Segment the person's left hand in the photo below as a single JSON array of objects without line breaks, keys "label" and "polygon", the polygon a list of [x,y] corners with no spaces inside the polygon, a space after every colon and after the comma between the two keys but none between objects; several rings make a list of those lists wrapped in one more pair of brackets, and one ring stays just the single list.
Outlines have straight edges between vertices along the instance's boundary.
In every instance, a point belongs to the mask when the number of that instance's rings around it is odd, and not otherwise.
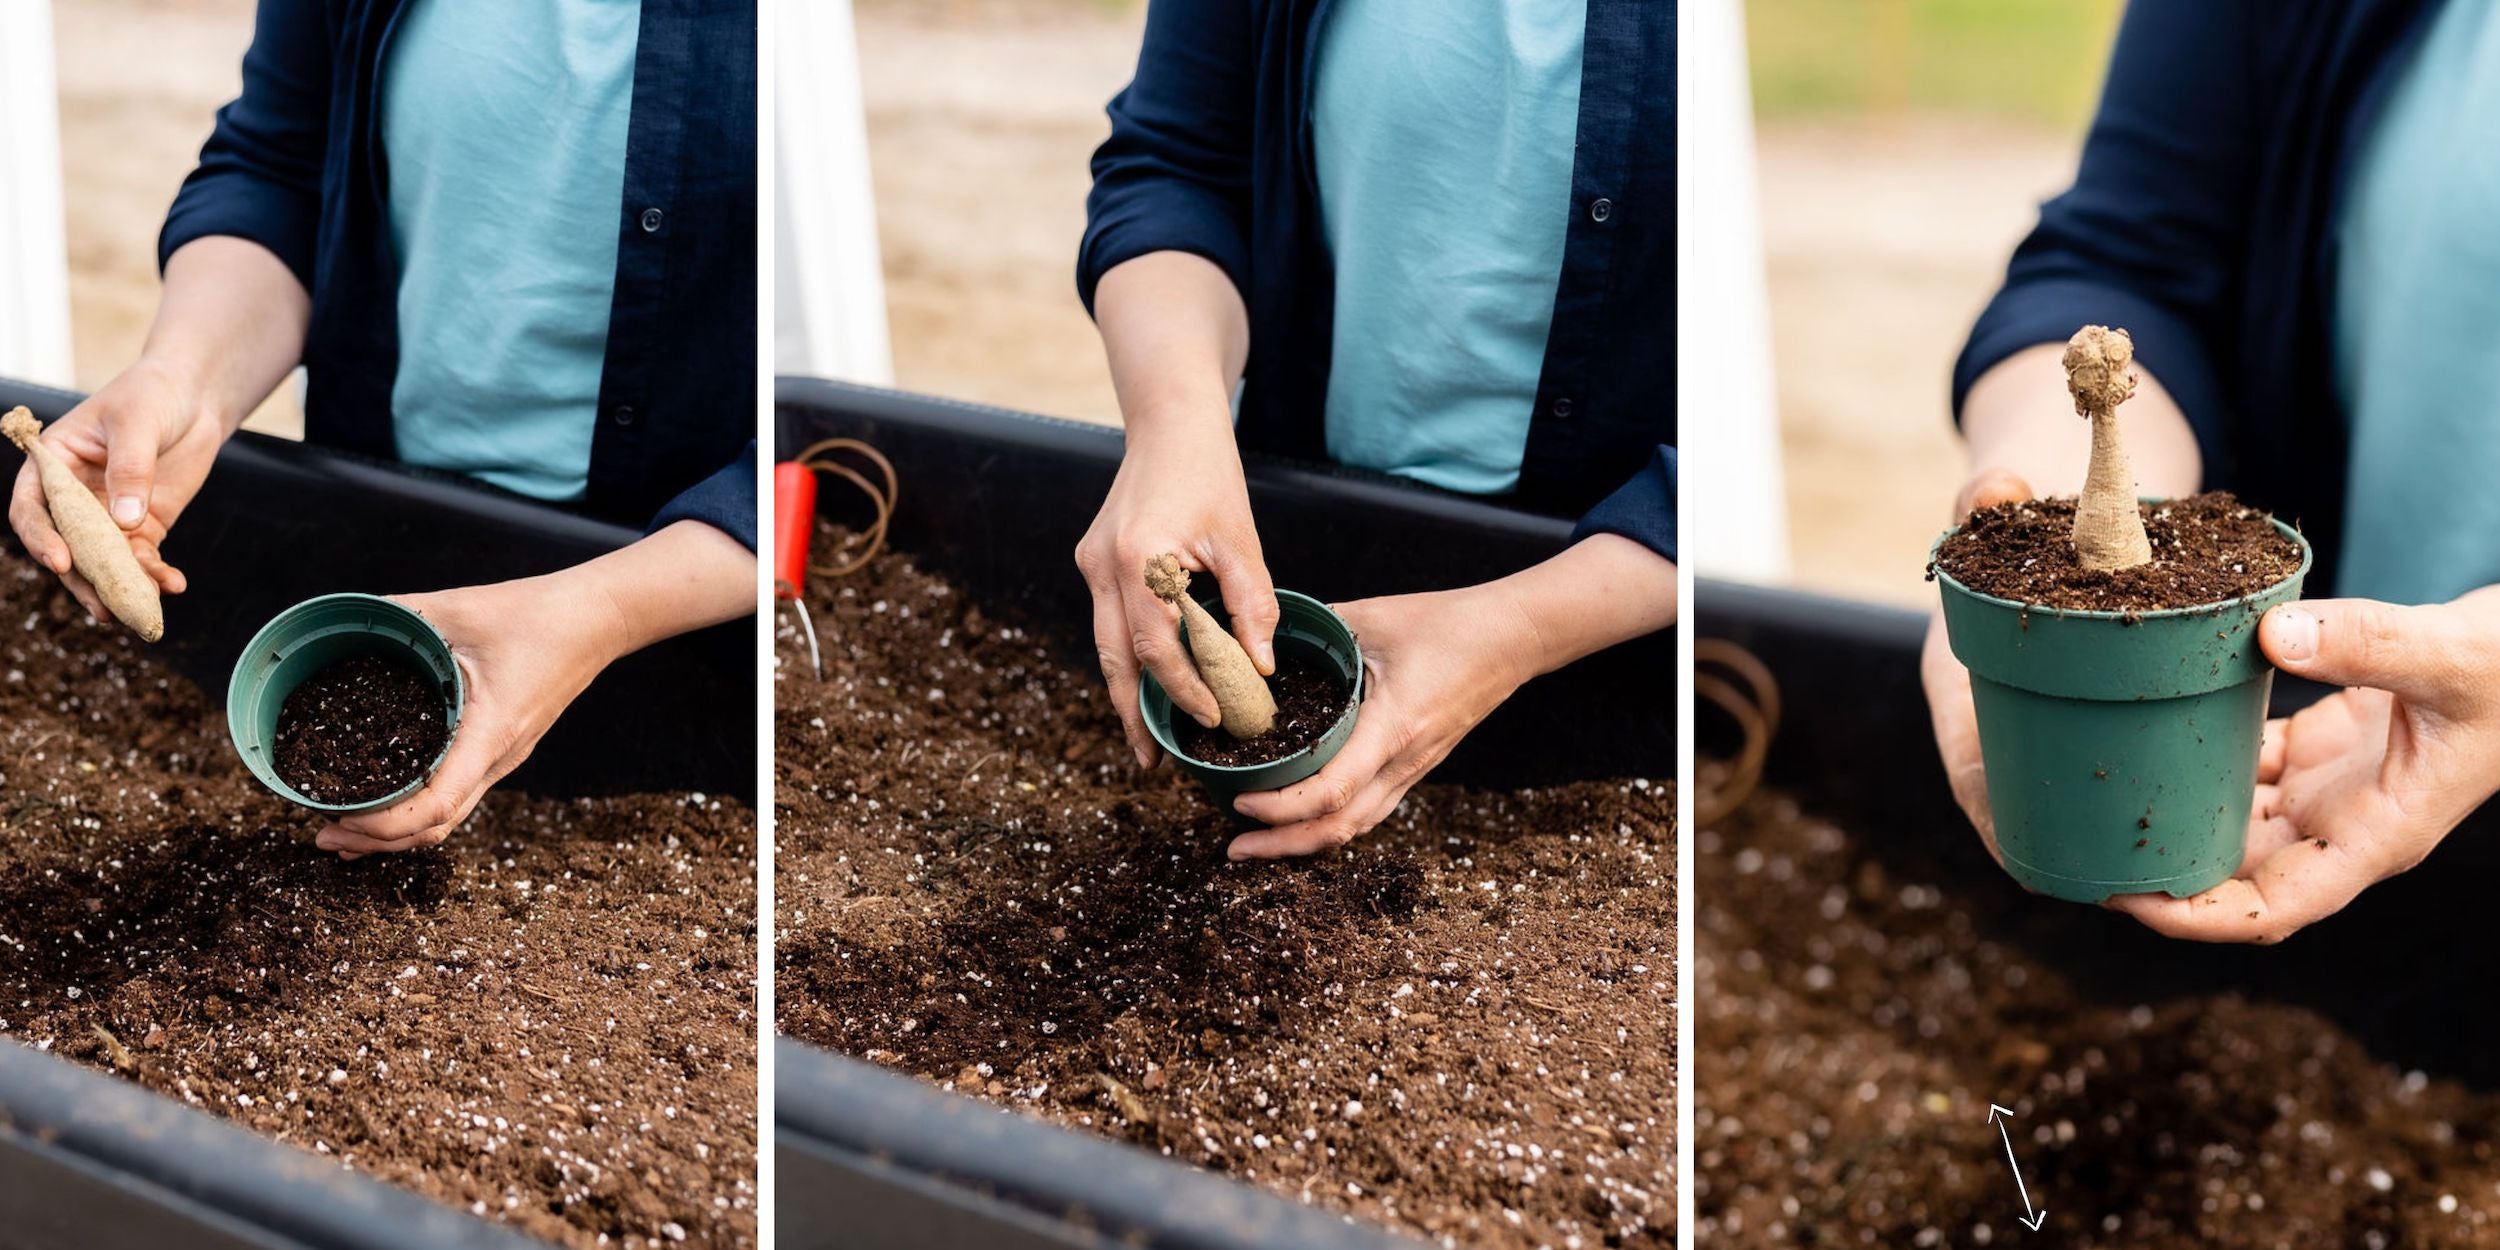
[{"label": "person's left hand", "polygon": [[430,782],[414,795],[386,808],[340,818],[319,831],[314,844],[351,861],[367,853],[411,850],[439,845],[471,812],[486,792],[525,760],[556,719],[607,665],[624,652],[622,624],[613,598],[558,575],[395,598],[424,617],[448,640],[466,681],[466,704],[450,749]]},{"label": "person's left hand", "polygon": [[2287,673],[2348,687],[2266,730],[2243,865],[2233,879],[2185,900],[2157,894],[2117,896],[2108,903],[2167,936],[2199,941],[2273,943],[2341,909],[2364,889],[2419,864],[2461,821],[2500,788],[2500,589],[2485,589],[2440,606],[2402,607],[2366,600],[2318,600],[2276,607],[2260,622],[2259,641],[2268,658]]},{"label": "person's left hand", "polygon": [[1356,633],[1366,661],[1365,698],[1354,731],[1340,752],[1318,773],[1283,789],[1241,795],[1235,809],[1272,827],[1235,838],[1227,852],[1233,860],[1304,855],[1342,844],[1372,829],[1396,808],[1410,787],[1446,757],[1458,742],[1534,673],[1526,658],[1537,654],[1535,626],[1496,583],[1456,590],[1369,599],[1335,606]]}]

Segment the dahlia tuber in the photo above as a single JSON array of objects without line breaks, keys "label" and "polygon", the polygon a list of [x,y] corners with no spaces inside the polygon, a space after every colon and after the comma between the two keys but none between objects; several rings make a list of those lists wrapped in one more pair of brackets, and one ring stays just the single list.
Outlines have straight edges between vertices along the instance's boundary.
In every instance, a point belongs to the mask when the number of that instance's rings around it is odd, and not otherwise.
[{"label": "dahlia tuber", "polygon": [[2072,337],[2062,358],[2077,413],[2091,422],[2091,451],[2087,476],[2078,501],[2071,537],[2080,563],[2085,569],[2107,572],[2150,563],[2152,554],[2136,496],[2135,483],[2116,420],[2116,408],[2133,395],[2138,378],[2132,367],[2132,340],[2125,330],[2086,325]]},{"label": "dahlia tuber", "polygon": [[1190,575],[1174,554],[1167,553],[1148,559],[1143,575],[1151,592],[1180,608],[1186,629],[1186,638],[1195,666],[1219,704],[1222,728],[1236,739],[1254,738],[1269,732],[1274,726],[1276,706],[1272,692],[1243,648],[1187,591]]},{"label": "dahlia tuber", "polygon": [[93,492],[77,478],[57,452],[41,441],[42,426],[26,407],[19,407],[0,418],[0,432],[23,449],[35,465],[53,524],[69,548],[74,569],[92,585],[100,601],[113,616],[150,643],[163,636],[163,616],[157,585],[140,565],[125,534]]}]

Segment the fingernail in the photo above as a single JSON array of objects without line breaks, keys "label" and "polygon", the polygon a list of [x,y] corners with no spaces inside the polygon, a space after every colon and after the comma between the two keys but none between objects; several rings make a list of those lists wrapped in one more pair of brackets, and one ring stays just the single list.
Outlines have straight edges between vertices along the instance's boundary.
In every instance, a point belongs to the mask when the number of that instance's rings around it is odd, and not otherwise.
[{"label": "fingernail", "polygon": [[1152,762],[1147,751],[1141,747],[1134,747],[1133,754],[1141,770],[1150,768]]},{"label": "fingernail", "polygon": [[1204,728],[1213,729],[1220,725],[1220,715],[1200,715],[1194,717]]},{"label": "fingernail", "polygon": [[1258,646],[1258,657],[1263,667],[1273,670],[1275,662],[1272,643],[1262,642]]},{"label": "fingernail", "polygon": [[2318,647],[2319,623],[2314,615],[2298,607],[2276,609],[2274,628],[2277,659],[2301,664],[2315,657]]},{"label": "fingernail", "polygon": [[136,496],[119,496],[112,502],[112,513],[117,523],[126,528],[137,525],[144,516],[144,502]]}]

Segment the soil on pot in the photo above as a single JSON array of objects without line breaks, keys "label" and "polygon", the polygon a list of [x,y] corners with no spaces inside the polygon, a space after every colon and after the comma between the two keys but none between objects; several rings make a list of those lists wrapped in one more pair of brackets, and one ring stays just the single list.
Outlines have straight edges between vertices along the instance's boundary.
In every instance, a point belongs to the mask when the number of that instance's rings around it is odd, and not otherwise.
[{"label": "soil on pot", "polygon": [[1129,1142],[1332,1209],[1466,1247],[1672,1246],[1676,1212],[1673,790],[1667,781],[1629,779],[1504,794],[1426,784],[1382,827],[1338,852],[1281,863],[1227,863],[1234,822],[1175,768],[1139,774],[1099,681],[1077,655],[989,617],[948,584],[889,553],[852,578],[811,590],[827,677],[814,679],[794,613],[779,621],[776,687],[777,1025],[789,1034],[1056,1122]]},{"label": "soil on pot", "polygon": [[1993,597],[2056,609],[2137,613],[2214,604],[2258,593],[2294,575],[2301,565],[2301,549],[2274,527],[2268,514],[2220,491],[2141,505],[2154,559],[2146,565],[2112,572],[2087,571],[2077,562],[2071,540],[2076,501],[2071,497],[2001,504],[1974,511],[1966,523],[1942,544],[1928,575],[1944,572],[1970,589]]},{"label": "soil on pot", "polygon": [[438,683],[409,664],[374,655],[348,657],[311,675],[284,700],[276,727],[272,764],[279,777],[302,795],[323,803],[348,804],[380,799],[419,779],[438,757],[449,738],[444,694]]},{"label": "soil on pot", "polygon": [[318,822],[255,783],[232,751],[220,709],[118,629],[92,625],[49,575],[14,554],[0,557],[0,746],[0,1035],[120,1076],[289,1144],[566,1246],[755,1245],[755,816],[739,802],[687,793],[560,801],[493,793],[443,847],[346,863],[309,845]]},{"label": "soil on pot", "polygon": [[1348,703],[1351,688],[1321,661],[1295,648],[1279,646],[1276,657],[1277,671],[1267,682],[1278,709],[1271,731],[1252,739],[1236,739],[1219,727],[1209,729],[1175,708],[1172,725],[1175,744],[1193,760],[1222,767],[1247,767],[1284,759],[1313,745],[1341,719]]},{"label": "soil on pot", "polygon": [[1776,793],[1761,793],[1720,826],[1696,834],[1696,1235],[1700,1246],[1994,1246],[2030,1239],[1989,1107],[2004,1104],[2031,1201],[2049,1211],[2048,1244],[2108,1250],[2275,1250],[2282,1247],[2500,1247],[2500,1099],[2379,1062],[2333,1021],[2306,1009],[2226,995],[2142,1004],[2089,998],[2055,969],[1990,936],[1985,905],[1887,869],[1860,839]]}]

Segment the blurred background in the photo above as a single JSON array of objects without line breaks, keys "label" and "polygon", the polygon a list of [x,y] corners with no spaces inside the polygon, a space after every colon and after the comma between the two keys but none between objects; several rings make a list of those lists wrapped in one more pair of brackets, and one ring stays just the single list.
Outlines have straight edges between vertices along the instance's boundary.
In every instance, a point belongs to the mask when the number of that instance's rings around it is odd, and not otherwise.
[{"label": "blurred background", "polygon": [[[1944,525],[1964,469],[1949,417],[1949,371],[1971,322],[1997,285],[2010,252],[2034,223],[2038,203],[2069,183],[2122,5],[2116,0],[1747,0],[1742,7],[1752,107],[1762,265],[1767,287],[1772,401],[1784,471],[1788,548],[1784,581],[1808,588],[1925,608],[1933,598],[1922,577],[1925,549]],[[1696,539],[1699,571],[1714,571]]]},{"label": "blurred background", "polygon": [[[46,247],[65,247],[69,335],[65,363],[54,350],[20,351],[7,371],[30,380],[94,390],[135,358],[153,314],[158,292],[154,245],[166,209],[212,127],[214,112],[239,90],[241,58],[250,40],[254,0],[0,0],[13,31],[37,30],[49,8],[51,72],[29,59],[45,55],[41,41],[19,45],[5,56],[13,81],[5,107],[14,127],[38,126],[40,106],[19,93],[49,86],[57,107],[59,180],[55,187],[40,163],[11,166],[16,196],[57,198],[61,242]],[[249,427],[292,437],[300,435],[301,417],[292,388],[282,388]],[[57,301],[50,308],[22,309],[26,316],[58,320]]]}]

